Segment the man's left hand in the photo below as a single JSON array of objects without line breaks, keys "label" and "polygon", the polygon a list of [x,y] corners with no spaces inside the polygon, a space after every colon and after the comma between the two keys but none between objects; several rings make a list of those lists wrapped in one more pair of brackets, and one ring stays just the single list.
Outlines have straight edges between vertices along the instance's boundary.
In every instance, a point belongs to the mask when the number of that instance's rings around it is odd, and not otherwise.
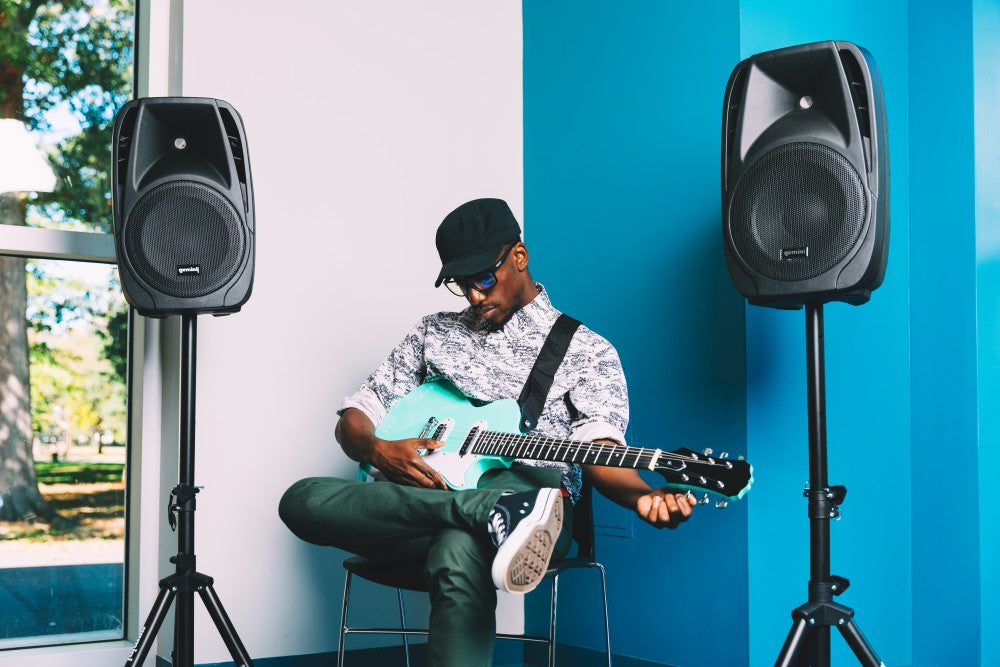
[{"label": "man's left hand", "polygon": [[692,494],[683,492],[666,487],[651,491],[639,497],[636,502],[635,511],[641,519],[658,528],[673,528],[688,520],[697,501]]}]

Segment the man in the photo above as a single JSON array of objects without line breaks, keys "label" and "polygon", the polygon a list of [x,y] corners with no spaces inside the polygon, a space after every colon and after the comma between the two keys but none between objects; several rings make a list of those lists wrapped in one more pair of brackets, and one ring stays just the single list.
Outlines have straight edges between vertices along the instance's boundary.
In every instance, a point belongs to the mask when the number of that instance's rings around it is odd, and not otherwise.
[{"label": "man", "polygon": [[[506,203],[498,199],[476,199],[451,211],[438,228],[436,242],[442,265],[435,286],[443,284],[469,304],[463,311],[438,313],[422,318],[359,389],[342,402],[336,436],[348,457],[373,466],[391,483],[366,484],[330,478],[309,478],[296,483],[284,495],[278,512],[296,536],[316,544],[335,546],[374,559],[421,559],[431,599],[428,665],[466,666],[491,665],[495,631],[496,589],[526,593],[538,584],[552,557],[563,557],[569,548],[572,505],[578,498],[584,473],[604,496],[636,512],[641,519],[655,526],[672,528],[690,517],[695,498],[670,488],[651,489],[633,469],[520,461],[504,472],[484,475],[477,489],[454,492],[419,453],[442,446],[432,439],[384,440],[375,434],[377,426],[402,397],[429,379],[446,379],[471,400],[483,403],[518,397],[558,315],[543,287],[533,281],[528,268],[528,250],[520,238],[520,228]],[[611,344],[581,324],[572,337],[532,434],[623,444],[628,415],[627,389],[619,358]]]}]

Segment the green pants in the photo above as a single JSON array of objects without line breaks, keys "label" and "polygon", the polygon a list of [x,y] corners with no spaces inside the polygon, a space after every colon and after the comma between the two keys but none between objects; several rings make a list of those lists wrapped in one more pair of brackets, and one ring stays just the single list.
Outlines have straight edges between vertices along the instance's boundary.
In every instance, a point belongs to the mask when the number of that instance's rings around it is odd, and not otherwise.
[{"label": "green pants", "polygon": [[[297,537],[313,544],[336,547],[373,560],[392,561],[422,560],[431,603],[428,645],[428,664],[432,667],[471,667],[491,665],[495,636],[496,589],[490,576],[494,550],[486,530],[488,513],[504,490],[518,491],[559,486],[559,470],[519,466],[483,478],[479,489],[457,492],[409,487],[388,483],[364,483],[332,478],[309,477],[294,484],[284,494],[279,505],[279,516]],[[553,559],[566,555],[571,541],[572,509],[566,499],[563,529],[554,549]]]}]

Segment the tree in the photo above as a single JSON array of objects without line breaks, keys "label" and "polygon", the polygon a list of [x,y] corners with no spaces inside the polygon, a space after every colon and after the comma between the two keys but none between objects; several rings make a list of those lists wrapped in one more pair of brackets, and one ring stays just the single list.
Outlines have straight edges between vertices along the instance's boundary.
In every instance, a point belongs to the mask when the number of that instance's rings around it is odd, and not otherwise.
[{"label": "tree", "polygon": [[[0,0],[0,117],[22,120],[32,129],[49,129],[49,113],[58,108],[73,115],[81,131],[63,139],[50,160],[58,177],[57,190],[29,201],[22,195],[0,195],[0,223],[24,225],[28,206],[39,208],[47,218],[63,226],[94,227],[107,232],[111,224],[110,189],[110,147],[114,114],[127,99],[131,81],[133,7],[131,0]],[[39,493],[33,462],[25,260],[0,256],[0,466],[0,520],[39,518],[51,524],[61,519]]]}]

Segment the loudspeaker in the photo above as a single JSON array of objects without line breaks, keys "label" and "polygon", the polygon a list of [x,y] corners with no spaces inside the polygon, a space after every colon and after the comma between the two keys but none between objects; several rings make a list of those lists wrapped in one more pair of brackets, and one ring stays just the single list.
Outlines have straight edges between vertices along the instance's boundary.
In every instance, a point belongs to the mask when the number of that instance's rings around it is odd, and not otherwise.
[{"label": "loudspeaker", "polygon": [[722,176],[723,229],[726,261],[733,284],[752,304],[783,308],[828,301],[844,301],[855,305],[865,303],[885,277],[889,238],[887,125],[882,88],[871,53],[851,43],[830,41],[790,47],[755,55],[737,64],[728,81],[723,109]]},{"label": "loudspeaker", "polygon": [[222,99],[166,97],[137,99],[127,103],[118,111],[114,126],[112,181],[114,230],[120,278],[127,301],[143,316],[160,317],[172,314],[227,314],[238,311],[251,295],[254,263],[254,207],[246,140],[242,120],[234,108]]}]

